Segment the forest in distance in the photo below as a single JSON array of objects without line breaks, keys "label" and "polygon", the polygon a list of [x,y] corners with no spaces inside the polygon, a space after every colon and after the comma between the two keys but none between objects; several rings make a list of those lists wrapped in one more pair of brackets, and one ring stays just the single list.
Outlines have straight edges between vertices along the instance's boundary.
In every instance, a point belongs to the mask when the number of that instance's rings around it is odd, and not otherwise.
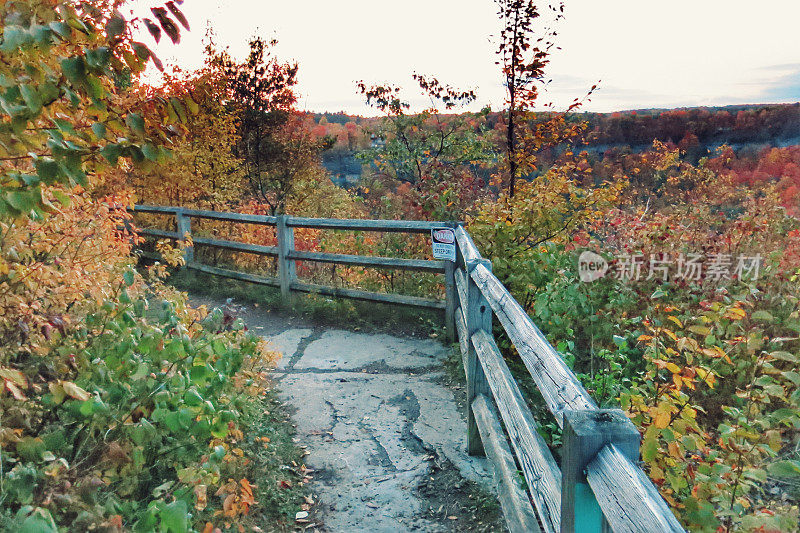
[{"label": "forest in distance", "polygon": [[[800,104],[754,104],[711,107],[630,110],[610,113],[578,112],[571,119],[588,124],[587,134],[569,148],[588,150],[596,161],[619,159],[622,154],[649,150],[654,139],[681,150],[683,158],[696,163],[703,157],[715,158],[723,151],[737,160],[729,170],[737,172],[759,173],[762,179],[771,179],[785,175],[787,169],[770,168],[771,174],[765,174],[764,160],[774,147],[778,149],[771,157],[782,157],[795,166],[800,164],[790,148],[800,144]],[[313,122],[312,131],[316,137],[336,139],[331,147],[322,153],[323,164],[337,184],[347,187],[355,185],[362,174],[362,162],[356,155],[376,141],[375,135],[370,133],[380,118],[349,115],[343,112],[308,113]],[[502,113],[489,111],[482,120],[469,113],[476,126],[480,123],[490,130],[502,129]],[[794,197],[794,190],[786,194]]]},{"label": "forest in distance", "polygon": [[[144,238],[137,227],[178,231],[170,217],[129,212],[136,203],[253,214],[350,219],[462,221],[496,276],[555,347],[599,407],[621,407],[641,433],[641,466],[687,531],[774,533],[800,527],[800,103],[590,113],[582,110],[597,88],[590,87],[564,110],[543,107],[543,82],[558,35],[537,21],[545,8],[563,18],[563,5],[521,0],[497,0],[497,76],[507,92],[503,109],[466,112],[479,96],[431,75],[415,73],[409,86],[358,82],[354,90],[375,111],[372,117],[298,110],[298,64],[276,55],[276,41],[254,36],[244,57],[235,57],[208,32],[202,66],[193,70],[162,63],[154,51],[158,43],[176,42],[191,28],[179,1],[157,2],[147,15],[134,16],[121,0],[11,0],[0,4],[0,522],[0,530],[32,532],[83,531],[213,532],[258,527],[293,532],[296,516],[312,507],[301,450],[268,377],[278,355],[231,313],[192,306],[170,281],[182,273],[191,239]],[[297,277],[305,282],[431,298],[444,296],[439,275],[307,262],[297,263]],[[298,251],[429,259],[428,237],[296,228],[294,245]],[[562,434],[507,336],[496,326],[497,344],[522,388],[542,438],[557,456]],[[277,246],[275,227],[193,219],[192,237]],[[274,257],[197,245],[193,250],[197,261],[265,277],[277,273]],[[352,302],[308,295],[303,304],[355,322],[358,311]],[[608,269],[588,279],[579,267],[585,252]],[[425,96],[430,106],[411,113],[411,97]],[[164,82],[148,83],[148,69],[159,69]],[[442,332],[419,318],[427,334]]]}]

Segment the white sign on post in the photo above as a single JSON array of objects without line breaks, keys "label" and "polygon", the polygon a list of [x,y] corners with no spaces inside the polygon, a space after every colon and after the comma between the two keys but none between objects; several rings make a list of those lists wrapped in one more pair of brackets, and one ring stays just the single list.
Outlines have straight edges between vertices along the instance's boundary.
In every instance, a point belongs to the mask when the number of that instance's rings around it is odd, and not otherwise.
[{"label": "white sign on post", "polygon": [[455,240],[456,242],[454,229],[448,228],[443,228],[439,229],[431,229],[432,241],[432,247],[433,257],[436,259],[443,259],[456,262]]}]

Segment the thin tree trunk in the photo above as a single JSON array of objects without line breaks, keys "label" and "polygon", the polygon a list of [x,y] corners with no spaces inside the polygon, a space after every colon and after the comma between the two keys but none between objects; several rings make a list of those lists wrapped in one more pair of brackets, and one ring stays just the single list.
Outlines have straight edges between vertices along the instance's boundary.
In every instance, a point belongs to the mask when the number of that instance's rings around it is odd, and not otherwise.
[{"label": "thin tree trunk", "polygon": [[510,100],[507,129],[507,138],[508,154],[510,179],[509,186],[509,196],[513,198],[515,193],[515,184],[517,169],[515,139],[514,108],[513,95]]}]

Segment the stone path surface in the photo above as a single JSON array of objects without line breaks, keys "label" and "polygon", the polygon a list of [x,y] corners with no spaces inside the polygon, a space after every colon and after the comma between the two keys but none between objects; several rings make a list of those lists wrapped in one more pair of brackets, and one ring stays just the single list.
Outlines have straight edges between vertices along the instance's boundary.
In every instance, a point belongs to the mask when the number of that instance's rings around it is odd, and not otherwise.
[{"label": "stone path surface", "polygon": [[489,488],[491,478],[484,459],[466,455],[466,425],[451,389],[444,385],[442,362],[450,349],[433,340],[397,337],[385,334],[372,334],[319,327],[301,320],[249,308],[239,313],[251,329],[263,336],[283,355],[274,372],[282,397],[293,409],[299,442],[307,447],[306,465],[315,471],[311,489],[320,503],[314,517],[322,520],[326,531],[347,533],[361,531],[380,532],[472,530],[468,517],[449,516],[447,495],[439,494],[438,500],[431,501],[431,488],[419,489],[438,472],[449,468],[446,484],[460,487],[464,478]]}]

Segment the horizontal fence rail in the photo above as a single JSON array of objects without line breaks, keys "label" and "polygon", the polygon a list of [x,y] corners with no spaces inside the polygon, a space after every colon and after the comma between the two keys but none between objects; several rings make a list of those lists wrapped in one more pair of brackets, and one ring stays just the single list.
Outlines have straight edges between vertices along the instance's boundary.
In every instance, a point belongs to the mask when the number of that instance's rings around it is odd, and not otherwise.
[{"label": "horizontal fence rail", "polygon": [[[143,236],[176,240],[191,236],[192,246],[185,249],[186,268],[209,274],[267,286],[279,287],[283,296],[287,298],[294,292],[319,294],[328,296],[438,310],[444,310],[450,340],[455,338],[453,315],[455,300],[452,262],[445,261],[342,254],[296,250],[294,244],[294,228],[423,234],[445,227],[455,227],[458,223],[396,220],[328,219],[285,216],[272,216],[200,210],[171,206],[137,205],[132,208],[134,213],[146,213],[175,216],[177,232],[143,227],[137,231]],[[383,269],[391,269],[443,274],[445,278],[445,300],[377,292],[307,283],[298,280],[296,273],[296,261],[305,261]],[[191,232],[192,218],[224,221],[236,224],[251,224],[276,227],[277,246],[263,245],[195,236]],[[277,277],[267,277],[200,263],[193,258],[195,246],[203,246],[277,258]]]},{"label": "horizontal fence rail", "polygon": [[[457,259],[453,276],[456,303],[453,317],[467,377],[468,430],[467,443],[470,454],[485,453],[493,465],[494,477],[507,526],[512,533],[528,531],[563,532],[679,532],[683,529],[655,487],[638,465],[640,434],[623,412],[617,409],[600,409],[521,306],[491,271],[491,263],[483,259],[467,231],[460,224],[456,229]],[[553,417],[563,430],[560,467],[538,431],[538,424],[530,410],[494,339],[491,326],[495,316],[514,346]],[[512,456],[527,484],[527,494],[521,494],[518,481],[509,462]]]}]

